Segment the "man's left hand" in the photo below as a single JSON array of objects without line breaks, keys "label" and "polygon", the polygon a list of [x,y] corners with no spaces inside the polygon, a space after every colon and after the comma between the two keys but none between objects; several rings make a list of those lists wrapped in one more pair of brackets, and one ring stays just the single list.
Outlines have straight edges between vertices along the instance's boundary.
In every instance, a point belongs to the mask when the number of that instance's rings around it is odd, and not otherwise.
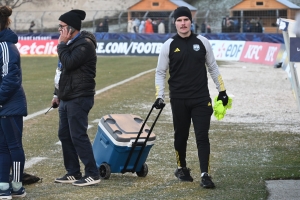
[{"label": "man's left hand", "polygon": [[226,106],[228,103],[228,95],[226,94],[226,90],[224,91],[219,92],[218,99],[216,100],[221,100],[223,104],[223,106]]},{"label": "man's left hand", "polygon": [[60,35],[58,40],[58,44],[60,44],[62,42],[67,43],[71,38],[71,30],[68,30],[67,27],[63,27],[60,31]]}]

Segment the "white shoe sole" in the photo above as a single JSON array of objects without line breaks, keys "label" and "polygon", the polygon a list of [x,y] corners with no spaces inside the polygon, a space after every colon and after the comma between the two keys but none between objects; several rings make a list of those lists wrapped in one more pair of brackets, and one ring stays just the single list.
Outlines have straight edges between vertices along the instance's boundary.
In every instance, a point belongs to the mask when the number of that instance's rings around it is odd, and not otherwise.
[{"label": "white shoe sole", "polygon": [[27,193],[25,191],[23,194],[19,195],[13,195],[12,193],[12,197],[15,198],[21,198],[25,197]]},{"label": "white shoe sole", "polygon": [[55,180],[55,183],[67,183],[68,184],[73,183],[78,180]]},{"label": "white shoe sole", "polygon": [[100,183],[100,178],[99,180],[95,180],[85,183],[74,183],[76,182],[72,183],[74,186],[86,186],[93,185],[99,183]]},{"label": "white shoe sole", "polygon": [[12,196],[0,196],[0,200],[11,200],[12,198]]}]

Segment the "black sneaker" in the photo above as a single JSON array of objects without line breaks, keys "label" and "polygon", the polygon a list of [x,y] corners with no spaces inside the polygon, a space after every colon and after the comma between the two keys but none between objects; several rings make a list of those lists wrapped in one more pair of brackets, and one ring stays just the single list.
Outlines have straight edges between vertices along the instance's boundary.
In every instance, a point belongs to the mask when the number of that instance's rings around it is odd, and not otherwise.
[{"label": "black sneaker", "polygon": [[82,176],[80,172],[79,174],[75,175],[69,175],[67,174],[62,177],[58,178],[55,179],[55,183],[72,183],[82,178]]},{"label": "black sneaker", "polygon": [[98,176],[85,176],[81,178],[81,179],[74,182],[72,184],[76,186],[85,186],[92,185],[96,184],[100,182],[100,177]]},{"label": "black sneaker", "polygon": [[18,191],[14,191],[12,188],[11,193],[11,194],[13,198],[22,198],[26,196],[25,188],[23,187],[21,187]]},{"label": "black sneaker", "polygon": [[190,172],[191,170],[188,168],[184,167],[179,169],[177,168],[174,173],[174,174],[180,181],[184,181],[193,182],[193,178],[191,177]]},{"label": "black sneaker", "polygon": [[211,178],[208,173],[204,173],[201,177],[201,180],[200,185],[204,188],[215,188],[215,184],[212,182]]},{"label": "black sneaker", "polygon": [[6,190],[1,190],[0,188],[0,199],[3,200],[1,199],[9,200],[7,199],[12,199],[11,193],[11,189],[9,188]]}]

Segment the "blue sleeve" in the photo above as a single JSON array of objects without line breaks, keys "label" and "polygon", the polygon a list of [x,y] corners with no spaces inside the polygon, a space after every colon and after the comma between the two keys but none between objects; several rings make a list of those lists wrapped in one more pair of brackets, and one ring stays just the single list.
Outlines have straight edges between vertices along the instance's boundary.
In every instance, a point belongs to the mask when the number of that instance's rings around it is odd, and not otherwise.
[{"label": "blue sleeve", "polygon": [[4,42],[0,44],[1,48],[0,62],[2,65],[2,71],[1,76],[2,76],[0,88],[0,105],[4,104],[7,101],[13,96],[20,87],[21,85],[21,70],[16,61],[17,59],[11,58],[14,54],[10,51],[6,42]]}]

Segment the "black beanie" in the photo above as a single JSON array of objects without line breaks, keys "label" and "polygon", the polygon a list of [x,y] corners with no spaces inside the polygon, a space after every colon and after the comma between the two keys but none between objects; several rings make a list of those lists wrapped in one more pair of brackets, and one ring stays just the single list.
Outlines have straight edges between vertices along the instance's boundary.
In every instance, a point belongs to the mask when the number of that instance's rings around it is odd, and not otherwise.
[{"label": "black beanie", "polygon": [[67,24],[71,26],[77,30],[79,31],[81,28],[81,21],[85,19],[86,14],[85,11],[81,10],[72,10],[64,14],[59,17],[59,20],[62,21]]},{"label": "black beanie", "polygon": [[189,18],[191,22],[192,20],[192,15],[190,10],[188,10],[190,9],[184,6],[182,6],[177,8],[176,8],[173,15],[176,22],[176,19],[179,17],[185,16]]}]

